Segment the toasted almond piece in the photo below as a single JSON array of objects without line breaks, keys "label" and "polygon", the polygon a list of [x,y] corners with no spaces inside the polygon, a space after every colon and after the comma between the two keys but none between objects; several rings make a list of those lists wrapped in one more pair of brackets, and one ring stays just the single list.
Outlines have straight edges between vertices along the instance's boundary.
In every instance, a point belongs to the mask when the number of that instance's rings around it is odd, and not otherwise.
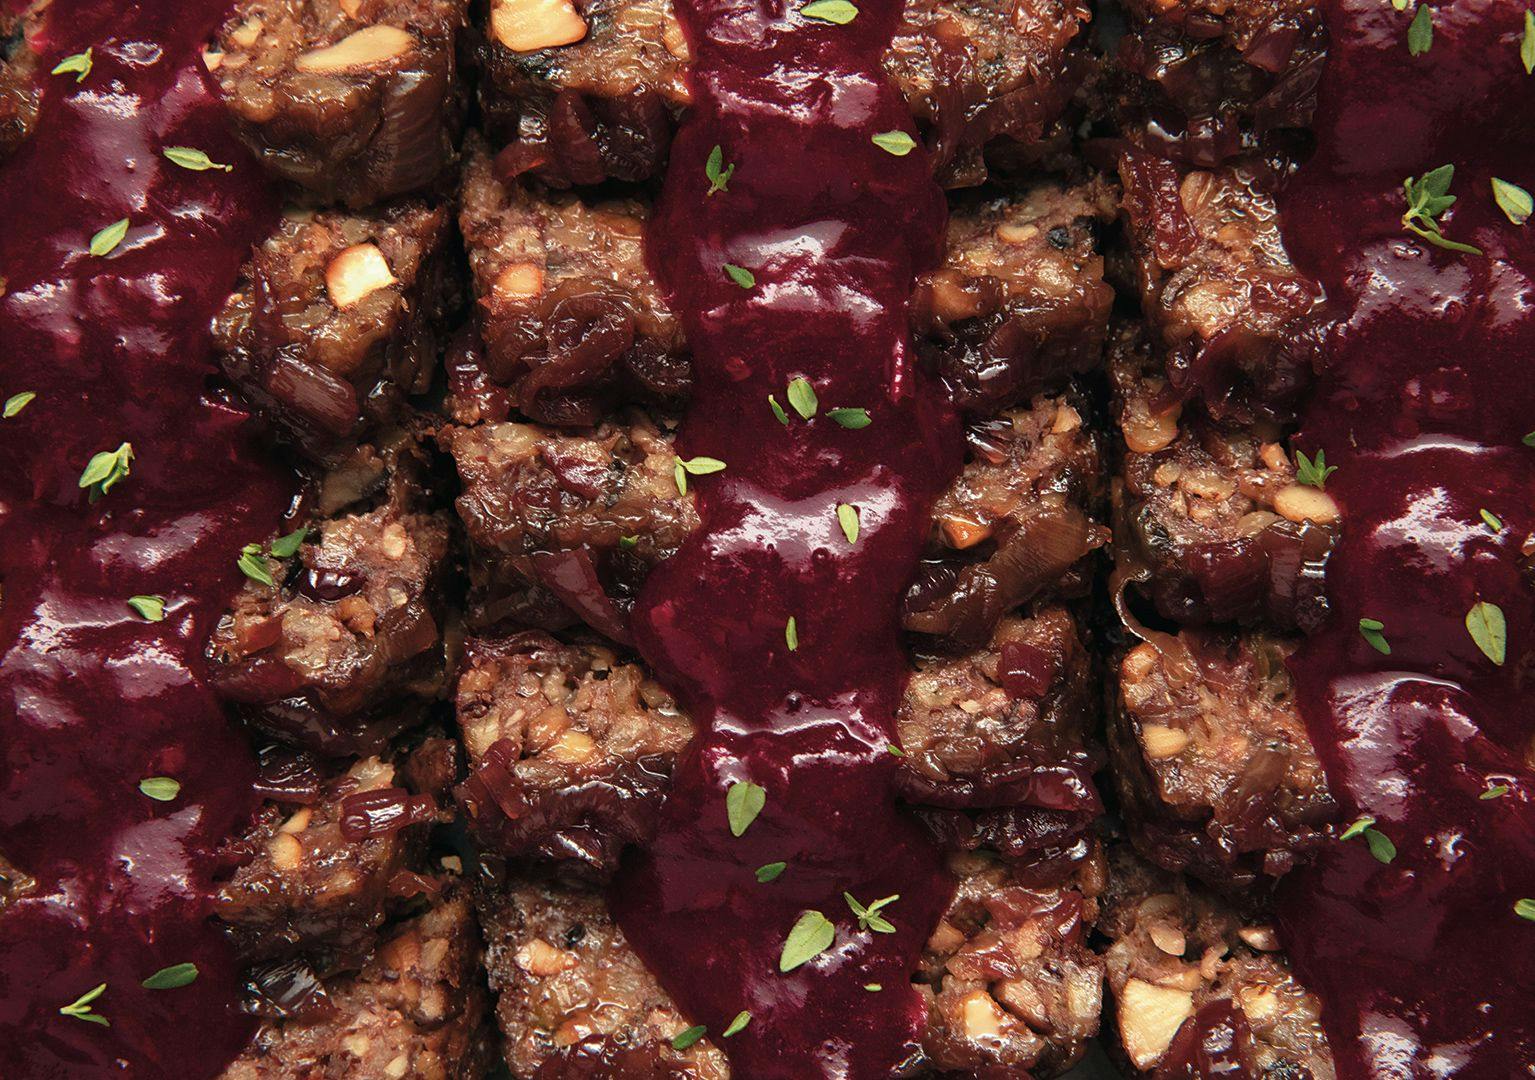
[{"label": "toasted almond piece", "polygon": [[268,851],[274,868],[280,872],[288,872],[297,868],[303,861],[303,847],[295,837],[288,833],[279,833],[268,843]]},{"label": "toasted almond piece", "polygon": [[942,322],[950,323],[982,314],[981,297],[965,287],[967,283],[964,275],[954,269],[944,269],[929,275],[926,285],[930,296],[930,301],[933,312]]},{"label": "toasted almond piece", "polygon": [[213,50],[206,50],[201,53],[205,68],[210,72],[216,72],[223,63],[225,53],[221,51]]},{"label": "toasted almond piece", "polygon": [[360,10],[361,4],[360,0],[339,0],[342,11],[350,18],[356,19]]},{"label": "toasted almond piece", "polygon": [[1336,521],[1340,515],[1339,508],[1331,496],[1313,487],[1292,483],[1281,490],[1275,495],[1274,508],[1280,515],[1293,522],[1310,521],[1320,524],[1326,524]]},{"label": "toasted almond piece", "polygon": [[1261,445],[1259,455],[1267,469],[1274,471],[1287,471],[1290,466],[1289,459],[1282,446],[1274,442],[1266,442]]},{"label": "toasted almond piece", "polygon": [[1019,224],[1005,222],[996,228],[996,235],[1004,242],[1012,244],[1024,243],[1032,239],[1040,233],[1040,228],[1034,223]]},{"label": "toasted almond piece", "polygon": [[395,284],[397,281],[380,249],[372,243],[363,243],[346,248],[333,258],[325,272],[326,289],[331,301],[338,309],[345,310],[379,289]]},{"label": "toasted almond piece", "polygon": [[1052,433],[1060,435],[1068,434],[1079,430],[1082,425],[1082,418],[1075,408],[1067,404],[1062,404],[1057,409],[1052,427]]},{"label": "toasted almond piece", "polygon": [[302,807],[280,826],[279,831],[288,834],[296,834],[304,831],[308,826],[313,814],[313,807]]},{"label": "toasted almond piece", "polygon": [[380,64],[401,56],[414,45],[415,39],[409,32],[393,26],[375,25],[356,31],[332,45],[303,54],[296,59],[295,65],[298,70],[316,74],[328,74]]},{"label": "toasted almond piece", "polygon": [[1237,932],[1239,938],[1250,947],[1260,952],[1273,952],[1279,949],[1279,942],[1274,928],[1267,925],[1257,925],[1242,928]]},{"label": "toasted almond piece", "polygon": [[930,936],[927,947],[931,951],[937,953],[945,953],[954,951],[964,944],[965,938],[962,931],[946,920],[941,920]]},{"label": "toasted almond piece", "polygon": [[515,963],[526,972],[538,977],[547,977],[576,966],[578,962],[575,957],[540,939],[534,939],[517,950],[514,957]]},{"label": "toasted almond piece", "polygon": [[1184,731],[1164,725],[1147,723],[1142,725],[1141,730],[1143,747],[1147,756],[1154,760],[1159,760],[1175,756],[1188,746],[1191,737]]},{"label": "toasted almond piece", "polygon": [[549,757],[562,763],[577,764],[586,760],[592,755],[596,744],[586,732],[570,729],[562,733],[558,739],[546,752]]},{"label": "toasted almond piece", "polygon": [[1126,442],[1131,450],[1138,453],[1154,453],[1164,449],[1174,441],[1178,434],[1178,423],[1181,416],[1181,405],[1175,405],[1164,412],[1150,413],[1143,401],[1133,401],[1126,409],[1121,421],[1121,429]]},{"label": "toasted almond piece", "polygon": [[1185,935],[1178,929],[1168,924],[1159,923],[1152,926],[1149,932],[1153,944],[1161,951],[1172,956],[1181,957],[1187,948]]},{"label": "toasted almond piece", "polygon": [[1191,215],[1196,214],[1212,194],[1214,186],[1214,177],[1210,172],[1192,171],[1180,183],[1180,200],[1186,212]]},{"label": "toasted almond piece", "polygon": [[1144,1070],[1157,1063],[1166,1052],[1177,1030],[1193,1014],[1193,994],[1187,991],[1160,987],[1133,977],[1126,982],[1121,995],[1119,1018],[1121,1039],[1127,1053],[1136,1068]]},{"label": "toasted almond piece", "polygon": [[393,1059],[385,1066],[384,1073],[389,1080],[401,1080],[409,1070],[410,1064],[408,1056],[404,1054],[400,1054]]},{"label": "toasted almond piece", "polygon": [[541,295],[544,285],[544,273],[542,268],[535,263],[515,263],[502,270],[495,280],[493,291],[498,298],[512,300],[521,300]]},{"label": "toasted almond piece", "polygon": [[962,1022],[966,1036],[971,1039],[994,1038],[1000,1034],[1003,1017],[1001,1011],[987,992],[977,990],[964,999],[962,1007]]},{"label": "toasted almond piece", "polygon": [[581,41],[587,34],[588,26],[570,0],[492,0],[491,21],[492,35],[505,47],[515,52],[526,52],[572,44]]},{"label": "toasted almond piece", "polygon": [[256,43],[263,29],[263,21],[259,18],[253,16],[231,32],[229,36],[231,42],[243,49],[248,49]]},{"label": "toasted almond piece", "polygon": [[1239,990],[1237,995],[1240,1006],[1250,1021],[1257,1023],[1271,1022],[1277,1019],[1283,1007],[1283,1003],[1278,993],[1271,988],[1263,986],[1248,986]]}]

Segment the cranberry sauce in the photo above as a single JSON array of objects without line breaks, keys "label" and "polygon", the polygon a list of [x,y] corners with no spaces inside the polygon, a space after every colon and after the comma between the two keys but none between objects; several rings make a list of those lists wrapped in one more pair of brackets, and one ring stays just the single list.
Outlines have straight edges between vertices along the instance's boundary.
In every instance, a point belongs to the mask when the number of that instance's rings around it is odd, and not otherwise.
[{"label": "cranberry sauce", "polygon": [[[1327,336],[1327,366],[1298,443],[1337,468],[1325,488],[1343,509],[1345,533],[1328,569],[1332,622],[1293,658],[1301,707],[1346,816],[1371,815],[1377,835],[1339,841],[1314,868],[1287,881],[1281,923],[1300,976],[1325,999],[1325,1023],[1343,1078],[1451,1076],[1496,1080],[1535,1075],[1535,923],[1516,913],[1516,901],[1535,896],[1535,803],[1530,685],[1535,603],[1527,573],[1535,520],[1535,449],[1520,442],[1535,425],[1535,225],[1514,225],[1494,201],[1492,177],[1535,189],[1535,82],[1520,61],[1525,5],[1499,0],[1450,0],[1432,7],[1432,48],[1415,58],[1408,53],[1408,12],[1377,0],[1330,0],[1326,7],[1331,43],[1316,122],[1319,149],[1283,196],[1286,241],[1301,267],[1321,281],[1338,315]],[[1452,164],[1454,205],[1436,217],[1443,239],[1480,248],[1480,253],[1443,249],[1404,229],[1404,180]],[[1359,620],[1379,620],[1389,656],[1371,646]]]},{"label": "cranberry sauce", "polygon": [[[899,601],[924,539],[930,504],[961,462],[960,424],[936,385],[912,368],[907,308],[916,272],[935,263],[941,250],[944,203],[920,148],[909,151],[910,117],[878,67],[901,10],[896,0],[862,3],[851,23],[818,21],[772,0],[689,0],[678,8],[694,49],[693,112],[672,149],[670,175],[649,231],[655,271],[685,320],[699,377],[680,442],[684,456],[718,458],[725,471],[686,479],[698,491],[704,528],[651,578],[634,612],[636,642],[705,732],[679,769],[656,842],[626,865],[612,893],[620,924],[666,987],[729,1053],[739,1074],[756,1078],[887,1077],[915,1051],[923,1009],[909,982],[915,959],[952,890],[935,846],[893,803],[893,717],[907,675],[899,631]],[[835,941],[803,966],[779,972],[786,937],[805,912],[819,912],[835,926]],[[728,825],[726,791],[737,781],[761,785],[766,805],[740,837]],[[862,930],[843,892],[864,903],[899,894],[881,913],[895,932]],[[705,163],[719,145],[729,188],[711,195]],[[744,1009],[752,1014],[747,1028],[723,1041],[722,1030]],[[842,504],[856,511],[856,541],[838,523]],[[805,379],[818,400],[809,420],[810,402],[786,386]],[[777,879],[759,883],[756,868],[787,863]],[[869,424],[862,427],[839,409],[868,409]],[[872,141],[889,132],[896,154]]]},{"label": "cranberry sauce", "polygon": [[[271,228],[276,211],[255,167],[229,135],[198,53],[222,6],[198,2],[54,0],[44,38],[42,71],[90,48],[90,70],[49,77],[35,134],[0,172],[0,398],[37,395],[0,425],[0,690],[0,907],[0,1074],[6,1077],[213,1076],[241,1048],[252,1027],[237,1006],[237,973],[230,951],[207,919],[218,845],[252,813],[255,766],[247,742],[221,712],[205,681],[200,649],[236,582],[240,546],[271,534],[288,500],[292,478],[267,465],[242,412],[209,392],[208,323],[255,241]],[[79,484],[92,455],[131,445],[131,472],[94,500]],[[196,964],[196,982],[177,989],[146,989],[140,983],[163,968]],[[191,147],[234,170],[192,171],[169,162],[163,149]],[[127,606],[135,595],[164,597],[164,621],[152,622]],[[166,802],[140,792],[140,781],[153,776],[179,781],[179,793],[151,786]],[[125,217],[128,230],[115,247],[92,236]],[[70,1015],[59,1011],[103,983],[106,990]]]}]

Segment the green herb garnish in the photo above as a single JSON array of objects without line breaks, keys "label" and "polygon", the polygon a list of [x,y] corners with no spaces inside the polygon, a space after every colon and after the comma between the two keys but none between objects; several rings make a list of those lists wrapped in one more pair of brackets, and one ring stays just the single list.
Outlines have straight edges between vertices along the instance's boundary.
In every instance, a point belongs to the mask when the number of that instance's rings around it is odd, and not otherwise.
[{"label": "green herb garnish", "polygon": [[1456,202],[1456,197],[1448,194],[1454,173],[1454,165],[1446,164],[1430,171],[1419,178],[1407,178],[1402,184],[1407,207],[1400,221],[1404,228],[1434,245],[1449,250],[1471,254],[1482,254],[1481,249],[1446,238],[1437,219]]},{"label": "green herb garnish", "polygon": [[1432,9],[1425,3],[1420,2],[1416,13],[1408,29],[1407,40],[1410,55],[1416,57],[1425,53],[1431,48],[1433,37]]},{"label": "green herb garnish", "polygon": [[700,456],[686,460],[676,457],[674,467],[674,480],[680,494],[685,495],[687,491],[687,475],[697,476],[708,475],[720,472],[726,468],[726,464],[720,460],[704,456]]},{"label": "green herb garnish", "polygon": [[127,599],[126,603],[134,612],[147,621],[156,623],[162,621],[165,616],[164,612],[166,601],[163,596],[153,595],[136,595]]},{"label": "green herb garnish", "polygon": [[237,560],[237,566],[246,577],[260,584],[270,587],[274,585],[274,581],[269,564],[263,555],[260,544],[251,543],[244,546]]},{"label": "green herb garnish", "polygon": [[110,1026],[110,1021],[92,1010],[92,1003],[103,995],[107,987],[107,983],[102,983],[83,994],[73,1002],[58,1009],[60,1014],[103,1026]]},{"label": "green herb garnish", "polygon": [[899,893],[872,902],[866,906],[857,901],[850,893],[843,892],[844,899],[857,918],[860,929],[865,929],[880,933],[894,933],[896,928],[880,914],[881,910],[899,899]]},{"label": "green herb garnish", "polygon": [[826,415],[844,429],[856,430],[867,427],[871,422],[871,417],[867,409],[859,407],[840,407],[828,410]]},{"label": "green herb garnish", "polygon": [[734,1018],[722,1033],[722,1038],[729,1038],[743,1030],[750,1022],[752,1018],[750,1011],[742,1010]]},{"label": "green herb garnish", "polygon": [[797,651],[799,644],[799,639],[797,629],[797,621],[794,616],[790,616],[787,620],[785,626],[785,639],[787,647],[791,651]]},{"label": "green herb garnish", "polygon": [[1303,485],[1312,486],[1320,490],[1325,490],[1325,482],[1332,473],[1336,472],[1338,467],[1325,465],[1325,450],[1318,449],[1314,461],[1300,451],[1295,452],[1297,482]]},{"label": "green herb garnish", "polygon": [[13,395],[6,400],[0,413],[0,417],[7,419],[13,418],[37,397],[36,393],[31,391],[25,391]]},{"label": "green herb garnish", "polygon": [[847,540],[851,544],[857,543],[860,532],[860,518],[858,510],[850,504],[840,504],[837,508],[837,518]]},{"label": "green herb garnish", "polygon": [[1535,74],[1535,11],[1526,10],[1524,17],[1524,28],[1520,43],[1520,57],[1527,74]]},{"label": "green herb garnish", "polygon": [[1521,918],[1535,922],[1535,898],[1523,898],[1516,901],[1513,906],[1514,912]]},{"label": "green herb garnish", "polygon": [[705,1025],[695,1025],[684,1030],[673,1039],[671,1045],[678,1051],[686,1050],[701,1040],[708,1031]]},{"label": "green herb garnish", "polygon": [[90,74],[93,65],[92,48],[88,48],[83,52],[64,57],[49,73],[55,75],[71,73],[75,74],[77,84],[83,81]]},{"label": "green herb garnish", "polygon": [[179,988],[191,984],[198,976],[199,972],[195,963],[185,962],[162,968],[144,980],[141,984],[144,988],[154,990],[166,990]]},{"label": "green herb garnish", "polygon": [[1535,201],[1527,189],[1495,177],[1490,181],[1495,202],[1513,225],[1522,226],[1535,210]]},{"label": "green herb garnish", "polygon": [[1383,655],[1391,655],[1391,646],[1382,633],[1384,624],[1378,620],[1362,617],[1359,621],[1359,630],[1361,635],[1370,646]]},{"label": "green herb garnish", "polygon": [[787,398],[790,404],[803,419],[810,420],[816,413],[819,407],[818,397],[809,381],[799,376],[789,383],[787,389]]},{"label": "green herb garnish", "polygon": [[732,264],[723,264],[723,270],[728,279],[743,289],[752,289],[756,282],[754,274],[750,271]]},{"label": "green herb garnish", "polygon": [[1477,646],[1495,665],[1502,666],[1506,658],[1506,621],[1503,611],[1497,605],[1484,601],[1479,601],[1468,612],[1465,618],[1465,624],[1470,635]]},{"label": "green herb garnish", "polygon": [[1484,508],[1479,510],[1479,514],[1482,520],[1493,533],[1501,533],[1503,526],[1501,518]]},{"label": "green herb garnish", "polygon": [[1510,785],[1500,783],[1492,786],[1478,796],[1481,801],[1488,801],[1497,799],[1507,794],[1510,790]]},{"label": "green herb garnish", "polygon": [[180,146],[165,147],[162,152],[165,157],[173,163],[183,168],[194,171],[221,170],[227,172],[233,171],[233,166],[212,161],[204,151],[198,149]]},{"label": "green herb garnish", "polygon": [[731,784],[726,793],[726,800],[727,819],[732,836],[741,837],[755,820],[765,805],[766,797],[766,790],[757,784],[745,781],[738,781]]},{"label": "green herb garnish", "polygon": [[786,973],[803,965],[816,957],[829,948],[835,939],[835,927],[820,911],[808,910],[800,915],[786,938],[779,961],[779,972]]},{"label": "green herb garnish", "polygon": [[78,485],[80,489],[90,489],[90,501],[94,501],[104,495],[118,482],[130,475],[134,453],[130,443],[124,441],[116,450],[99,452],[93,455],[79,478]]},{"label": "green herb garnish", "polygon": [[705,162],[705,174],[711,185],[705,196],[711,196],[718,192],[728,192],[728,183],[737,167],[732,163],[727,166],[724,161],[723,152],[721,145],[714,145]]},{"label": "green herb garnish", "polygon": [[296,554],[300,546],[308,535],[309,529],[304,527],[271,542],[268,549],[270,555],[279,558],[289,558]]},{"label": "green herb garnish", "polygon": [[800,8],[801,14],[809,18],[824,22],[840,25],[850,23],[859,13],[858,8],[847,0],[814,0]]},{"label": "green herb garnish", "polygon": [[771,409],[776,419],[782,424],[786,426],[789,424],[789,417],[781,405],[776,401],[776,397],[770,393],[767,399]]},{"label": "green herb garnish", "polygon": [[787,862],[780,861],[764,864],[755,871],[756,880],[760,883],[768,883],[777,879],[786,870]]},{"label": "green herb garnish", "polygon": [[894,130],[875,134],[870,140],[881,149],[894,156],[903,157],[910,153],[916,146],[916,142],[908,133],[898,130]]},{"label": "green herb garnish", "polygon": [[96,257],[104,257],[113,251],[124,239],[130,224],[130,219],[124,218],[104,227],[93,235],[88,246],[89,255]]},{"label": "green herb garnish", "polygon": [[181,790],[181,782],[169,777],[158,776],[142,779],[138,786],[142,794],[156,801],[165,802],[173,801],[179,794]]},{"label": "green herb garnish", "polygon": [[1362,835],[1373,857],[1383,864],[1390,864],[1396,856],[1396,848],[1390,839],[1383,833],[1373,827],[1377,819],[1369,815],[1360,815],[1340,836],[1340,840],[1346,841]]}]

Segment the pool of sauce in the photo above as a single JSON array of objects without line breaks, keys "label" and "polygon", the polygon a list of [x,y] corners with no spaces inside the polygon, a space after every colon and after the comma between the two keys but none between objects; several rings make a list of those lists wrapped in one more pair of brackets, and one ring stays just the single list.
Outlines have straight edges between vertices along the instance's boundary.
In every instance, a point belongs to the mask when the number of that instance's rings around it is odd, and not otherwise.
[{"label": "pool of sauce", "polygon": [[[233,139],[198,54],[225,5],[184,0],[55,0],[41,44],[45,73],[62,57],[92,48],[89,76],[49,76],[36,133],[0,171],[0,400],[28,390],[37,397],[0,430],[0,856],[35,880],[0,918],[0,1077],[214,1076],[241,1050],[254,1026],[237,1005],[238,969],[221,933],[206,920],[220,846],[252,814],[255,765],[247,740],[224,715],[205,681],[201,647],[241,577],[234,562],[243,544],[270,536],[290,498],[293,481],[252,438],[246,414],[211,390],[208,320],[230,291],[241,263],[275,223],[276,209],[255,165]],[[91,456],[127,441],[134,449],[131,474],[93,504],[77,483]],[[234,171],[188,172],[161,156],[164,146],[196,147]],[[163,967],[195,962],[198,980],[178,990],[145,990],[139,983]],[[126,216],[132,223],[123,242],[103,258],[86,254],[96,230]],[[58,1010],[102,982],[108,987],[91,1007],[110,1027],[59,1014]],[[141,778],[171,776],[182,784],[178,797],[162,803],[139,793]],[[165,596],[165,621],[150,624],[125,604],[134,594]]]},{"label": "pool of sauce", "polygon": [[[1319,148],[1281,198],[1286,242],[1298,265],[1324,284],[1336,321],[1326,330],[1326,366],[1297,443],[1338,467],[1325,486],[1343,509],[1345,532],[1327,571],[1332,620],[1292,660],[1302,711],[1347,821],[1369,813],[1398,852],[1388,865],[1374,859],[1362,838],[1335,844],[1312,869],[1287,877],[1280,902],[1283,938],[1302,980],[1321,994],[1330,1042],[1343,1078],[1459,1077],[1498,1080],[1535,1075],[1535,924],[1514,914],[1515,900],[1535,896],[1535,775],[1532,771],[1531,646],[1535,614],[1527,550],[1535,523],[1535,448],[1520,444],[1535,423],[1535,225],[1515,226],[1494,203],[1489,180],[1495,176],[1535,190],[1535,84],[1518,57],[1525,5],[1491,0],[1453,0],[1433,6],[1433,47],[1411,58],[1405,38],[1411,16],[1380,0],[1331,0],[1324,6],[1331,40],[1315,125]],[[1440,219],[1446,237],[1482,248],[1481,256],[1440,250],[1404,231],[1402,181],[1453,163],[1455,207]],[[1497,666],[1474,643],[1464,619],[1479,600],[1498,605],[1507,619],[1506,662]],[[1380,655],[1358,633],[1360,618],[1381,620],[1392,654]],[[1481,519],[1484,508],[1502,522],[1500,532]]]},{"label": "pool of sauce", "polygon": [[[772,0],[684,0],[677,9],[693,47],[693,109],[673,146],[666,186],[648,230],[653,269],[686,325],[698,377],[679,452],[724,460],[725,472],[693,477],[703,528],[648,581],[633,617],[637,646],[687,708],[703,732],[679,767],[656,842],[627,862],[610,895],[621,926],[662,984],[728,1054],[738,1075],[756,1079],[889,1076],[917,1054],[925,1009],[909,982],[918,954],[952,892],[938,849],[893,799],[893,719],[908,672],[899,630],[899,603],[926,535],[930,505],[961,464],[961,425],[936,384],[914,368],[906,311],[916,274],[940,258],[946,207],[921,148],[896,157],[871,142],[874,133],[912,130],[908,111],[879,68],[902,7],[897,0],[867,0],[846,26],[818,22]],[[781,975],[779,955],[792,924],[811,909],[836,924],[834,945],[804,967]],[[766,788],[766,807],[742,837],[727,826],[726,790],[736,780]],[[860,931],[842,892],[864,901],[900,894],[884,911],[895,933]],[[725,192],[708,195],[705,161],[716,144],[736,167]],[[802,420],[786,399],[786,383],[808,378],[820,400],[816,417]],[[873,422],[861,430],[845,430],[826,414],[834,407],[865,407]],[[850,545],[835,516],[839,503],[859,508],[861,535]],[[759,884],[754,869],[777,860],[788,864],[779,879]],[[726,278],[725,263],[751,271],[755,285],[745,289]],[[719,1036],[742,1009],[753,1015],[746,1029],[726,1040]],[[787,426],[768,407],[769,393],[789,412]],[[795,618],[799,648],[789,649],[784,628]]]}]

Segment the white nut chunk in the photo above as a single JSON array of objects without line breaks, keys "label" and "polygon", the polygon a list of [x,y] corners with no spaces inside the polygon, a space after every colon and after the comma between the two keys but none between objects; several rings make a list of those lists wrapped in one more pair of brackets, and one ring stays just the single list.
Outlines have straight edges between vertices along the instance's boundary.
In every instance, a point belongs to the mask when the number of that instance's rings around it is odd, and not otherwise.
[{"label": "white nut chunk", "polygon": [[401,56],[413,46],[415,39],[407,31],[387,25],[377,25],[358,30],[333,45],[303,54],[294,62],[298,70],[318,74],[328,74],[381,64]]},{"label": "white nut chunk", "polygon": [[326,289],[331,301],[338,309],[345,310],[379,289],[395,284],[397,281],[380,249],[372,243],[362,243],[346,248],[333,258],[325,272]]},{"label": "white nut chunk", "polygon": [[1166,1052],[1179,1028],[1193,1013],[1193,995],[1190,991],[1159,986],[1134,977],[1126,982],[1120,997],[1119,1022],[1122,1043],[1136,1069],[1145,1070],[1157,1063]]},{"label": "white nut chunk", "polygon": [[572,44],[581,41],[587,34],[587,24],[570,0],[492,0],[490,23],[492,34],[499,43],[515,52],[526,52]]},{"label": "white nut chunk", "polygon": [[1274,508],[1283,517],[1293,522],[1309,521],[1319,524],[1328,524],[1337,520],[1341,513],[1333,498],[1317,488],[1298,484],[1291,484],[1280,490],[1275,496]]}]

